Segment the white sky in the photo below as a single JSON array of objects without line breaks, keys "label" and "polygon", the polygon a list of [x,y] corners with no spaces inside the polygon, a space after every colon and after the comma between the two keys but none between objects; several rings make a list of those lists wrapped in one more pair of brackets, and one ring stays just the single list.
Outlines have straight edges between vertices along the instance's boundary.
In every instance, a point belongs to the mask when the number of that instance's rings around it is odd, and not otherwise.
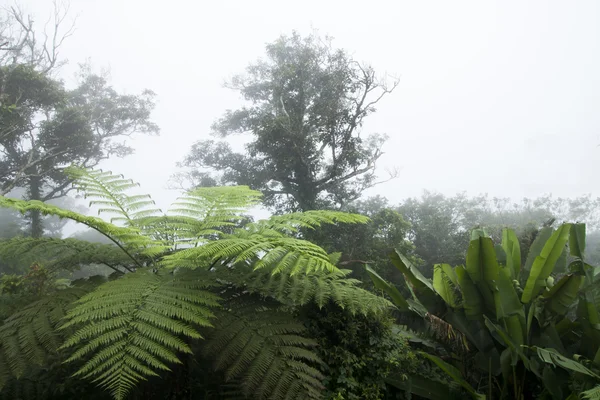
[{"label": "white sky", "polygon": [[[71,0],[71,12],[79,14],[76,33],[67,42],[61,55],[71,61],[63,74],[69,80],[78,63],[90,58],[95,68],[110,68],[112,85],[121,92],[136,93],[147,87],[158,94],[154,120],[162,129],[161,137],[139,137],[132,142],[137,153],[122,160],[111,160],[102,167],[121,173],[141,183],[144,191],[153,195],[161,207],[166,207],[178,194],[165,189],[167,180],[194,141],[208,138],[210,124],[226,110],[241,105],[238,95],[222,87],[223,80],[244,70],[247,64],[264,55],[264,45],[295,29],[306,34],[314,28],[335,38],[334,45],[348,49],[358,60],[370,62],[378,72],[400,75],[401,82],[396,92],[381,102],[378,112],[369,117],[364,132],[383,132],[390,135],[380,167],[401,167],[399,178],[367,192],[387,196],[393,204],[409,196],[419,196],[424,188],[450,195],[464,191],[471,195],[483,193],[516,199],[550,193],[569,198],[588,193],[599,196],[600,134],[600,1],[587,1],[323,1],[231,1]],[[50,0],[17,1],[42,22],[52,8]]]}]

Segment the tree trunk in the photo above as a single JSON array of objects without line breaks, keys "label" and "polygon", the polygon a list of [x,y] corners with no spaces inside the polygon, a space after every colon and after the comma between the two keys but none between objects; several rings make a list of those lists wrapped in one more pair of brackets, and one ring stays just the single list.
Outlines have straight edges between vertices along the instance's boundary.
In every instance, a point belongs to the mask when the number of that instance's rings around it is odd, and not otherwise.
[{"label": "tree trunk", "polygon": [[[42,218],[41,213],[37,210],[30,210],[31,228],[31,236],[34,238],[39,238],[43,236],[44,231]],[[41,192],[42,182],[41,177],[34,172],[29,179],[29,196],[30,200],[37,200],[41,201]]]}]

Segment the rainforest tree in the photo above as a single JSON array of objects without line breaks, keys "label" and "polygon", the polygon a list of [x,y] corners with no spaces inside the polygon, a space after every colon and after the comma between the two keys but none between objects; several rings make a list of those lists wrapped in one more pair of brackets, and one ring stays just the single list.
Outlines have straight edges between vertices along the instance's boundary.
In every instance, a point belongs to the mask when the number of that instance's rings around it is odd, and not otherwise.
[{"label": "rainforest tree", "polygon": [[[139,95],[121,95],[109,85],[105,77],[92,73],[90,67],[82,67],[78,84],[74,89],[67,89],[63,82],[53,77],[60,65],[59,50],[64,40],[72,33],[70,28],[61,35],[61,26],[66,16],[57,9],[54,18],[54,31],[46,34],[46,40],[40,41],[31,18],[27,18],[19,9],[11,8],[3,14],[0,54],[0,194],[6,194],[16,187],[27,188],[27,197],[32,200],[47,201],[65,196],[70,189],[70,182],[62,170],[72,162],[87,167],[96,166],[100,161],[113,156],[121,157],[133,152],[132,148],[126,145],[124,139],[134,133],[156,134],[160,129],[149,119],[154,106],[153,93],[147,90]],[[31,227],[30,234],[39,238],[45,232],[39,212],[33,209],[30,213]]]},{"label": "rainforest tree", "polygon": [[397,87],[397,80],[391,83],[378,79],[373,68],[360,64],[343,50],[332,48],[330,38],[323,39],[314,34],[305,38],[294,32],[291,36],[283,36],[266,47],[266,58],[250,65],[246,74],[234,77],[226,86],[240,93],[248,104],[238,110],[229,110],[212,125],[213,136],[224,138],[245,134],[251,138],[243,152],[235,152],[227,141],[203,140],[194,144],[189,154],[181,164],[189,171],[176,175],[176,181],[191,181],[191,186],[211,186],[217,183],[247,185],[264,193],[266,205],[275,211],[302,211],[338,207],[358,198],[364,190],[376,184],[375,164],[382,154],[385,135],[376,134],[366,135],[361,131],[366,117],[373,113],[378,102]]}]

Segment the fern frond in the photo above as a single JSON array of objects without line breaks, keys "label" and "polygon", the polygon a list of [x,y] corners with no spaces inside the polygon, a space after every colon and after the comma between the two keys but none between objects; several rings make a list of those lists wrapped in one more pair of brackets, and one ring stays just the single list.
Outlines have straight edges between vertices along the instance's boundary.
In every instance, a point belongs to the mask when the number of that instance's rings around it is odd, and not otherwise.
[{"label": "fern frond", "polygon": [[347,309],[352,314],[372,315],[381,313],[393,307],[392,303],[382,297],[359,287],[361,281],[347,277],[351,274],[351,270],[339,270],[331,272],[315,272],[291,274],[290,271],[283,271],[278,274],[273,274],[268,270],[253,270],[242,265],[237,265],[231,268],[217,270],[217,275],[220,280],[251,293],[255,293],[273,298],[285,305],[294,306],[303,306],[310,303],[315,303],[320,308],[324,306],[331,301],[335,303],[343,309]]},{"label": "fern frond", "polygon": [[591,389],[585,391],[581,393],[581,397],[582,399],[593,400],[600,400],[600,385],[598,385]]},{"label": "fern frond", "polygon": [[13,376],[19,378],[26,372],[31,365],[44,365],[49,355],[56,354],[62,341],[62,334],[56,330],[72,303],[90,291],[91,285],[84,285],[61,290],[55,292],[29,304],[6,319],[0,328],[0,391],[7,381],[7,377]]},{"label": "fern frond", "polygon": [[0,294],[0,324],[6,319],[25,306],[38,299],[38,297],[31,295],[22,295],[4,294]]},{"label": "fern frond", "polygon": [[297,233],[301,228],[314,229],[326,224],[335,224],[339,223],[348,224],[364,224],[368,222],[369,218],[363,215],[327,210],[310,210],[312,211],[299,212],[272,216],[265,220],[259,221],[257,224],[287,235]]},{"label": "fern frond", "polygon": [[186,249],[165,259],[165,263],[173,267],[181,267],[194,268],[207,259],[213,264],[220,261],[226,263],[232,262],[236,263],[252,260],[255,269],[270,269],[274,274],[284,271],[290,271],[291,276],[301,271],[306,273],[316,271],[336,271],[337,269],[325,250],[311,242],[290,236],[300,228],[315,228],[323,224],[346,223],[362,223],[368,221],[368,218],[360,215],[331,211],[310,211],[278,216],[248,224],[242,228],[236,229],[232,234],[224,235],[217,241],[209,242],[198,248]]},{"label": "fern frond", "polygon": [[129,179],[125,179],[123,175],[114,175],[109,171],[86,169],[73,166],[65,169],[70,178],[74,180],[73,185],[78,192],[83,192],[85,198],[89,198],[96,199],[89,202],[90,206],[95,206],[100,207],[98,213],[117,215],[110,220],[111,224],[116,221],[122,221],[131,226],[135,225],[135,219],[163,213],[160,209],[152,208],[155,204],[149,195],[126,195],[124,192],[140,185]]},{"label": "fern frond", "polygon": [[136,382],[157,375],[156,370],[169,370],[168,363],[180,363],[175,352],[191,353],[190,347],[178,337],[202,338],[194,326],[211,326],[210,319],[214,316],[210,309],[217,307],[219,298],[205,289],[209,286],[206,280],[191,271],[179,274],[162,273],[157,274],[145,268],[116,280],[102,285],[92,292],[80,299],[67,316],[68,321],[61,329],[75,326],[80,328],[63,344],[62,348],[77,347],[66,362],[85,359],[85,363],[74,375],[92,379],[101,386],[109,390],[116,399],[123,399]]},{"label": "fern frond", "polygon": [[70,238],[65,239],[49,238],[18,238],[0,240],[0,259],[23,263],[29,265],[35,262],[40,262],[50,270],[71,270],[78,269],[80,265],[95,264],[105,264],[114,268],[119,265],[134,267],[132,260],[120,249],[116,245],[94,243]]},{"label": "fern frond", "polygon": [[287,313],[260,306],[253,306],[250,296],[244,296],[228,306],[229,312],[220,312],[216,324],[216,329],[207,342],[203,350],[204,354],[214,359],[215,369],[225,371],[226,380],[239,381],[243,393],[247,398],[264,399],[320,399],[323,388],[322,381],[324,377],[318,368],[323,363],[313,350],[317,342],[302,335],[306,332],[304,326],[296,321]]},{"label": "fern frond", "polygon": [[252,190],[246,186],[223,186],[225,187],[199,188],[190,191],[176,201],[168,212],[172,226],[177,229],[179,237],[183,239],[194,239],[194,243],[204,238],[218,236],[223,232],[223,228],[236,226],[247,217],[248,211],[259,204],[262,197],[260,192]]},{"label": "fern frond", "polygon": [[249,232],[239,228],[233,235],[225,235],[219,240],[210,242],[196,248],[184,249],[176,253],[166,256],[163,260],[164,265],[172,268],[176,267],[195,268],[204,264],[208,259],[212,265],[218,262],[229,263],[237,263],[253,259],[255,269],[265,268],[275,273],[290,269],[292,275],[302,271],[306,272],[321,271],[333,271],[338,270],[331,262],[327,252],[320,247],[308,241],[281,236],[275,237]]},{"label": "fern frond", "polygon": [[0,207],[9,208],[16,210],[24,214],[32,210],[40,211],[44,215],[50,215],[58,217],[61,219],[65,218],[85,225],[103,234],[115,242],[121,249],[127,253],[134,263],[140,263],[133,255],[138,254],[148,256],[154,256],[163,252],[167,249],[167,246],[163,243],[143,234],[139,229],[132,227],[122,227],[114,225],[96,217],[87,216],[71,211],[35,200],[28,201],[9,198],[0,196]]}]

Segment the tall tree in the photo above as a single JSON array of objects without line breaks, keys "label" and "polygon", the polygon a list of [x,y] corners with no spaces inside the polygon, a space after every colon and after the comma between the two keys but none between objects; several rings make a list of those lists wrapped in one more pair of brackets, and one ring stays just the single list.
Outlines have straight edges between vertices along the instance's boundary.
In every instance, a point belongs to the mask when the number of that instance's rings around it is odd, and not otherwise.
[{"label": "tall tree", "polygon": [[376,184],[375,165],[382,154],[382,146],[386,139],[386,135],[374,134],[365,137],[361,131],[365,118],[375,111],[376,104],[395,89],[398,82],[387,83],[377,78],[373,68],[360,64],[342,49],[332,49],[330,38],[322,39],[315,34],[303,37],[294,32],[291,36],[283,36],[266,47],[266,58],[248,66],[246,75],[237,76],[226,86],[240,93],[249,104],[239,109],[227,111],[212,127],[212,135],[227,139],[236,134],[248,134],[251,139],[243,152],[235,152],[227,141],[203,140],[195,144],[181,165],[189,170],[176,176],[180,182],[190,178],[193,186],[210,186],[216,184],[236,184],[247,185],[264,193],[266,204],[272,209],[279,212],[339,207],[358,198],[364,190]]},{"label": "tall tree", "polygon": [[[112,88],[104,77],[92,73],[89,67],[82,67],[77,88],[68,90],[64,83],[53,76],[59,66],[58,49],[69,32],[59,37],[59,27],[65,15],[56,10],[54,32],[41,43],[37,39],[32,20],[25,17],[19,9],[11,8],[4,19],[4,24],[13,24],[16,29],[1,32],[12,32],[11,36],[2,36],[0,42],[5,44],[0,50],[4,52],[0,59],[0,195],[6,194],[16,187],[26,187],[28,199],[47,201],[65,196],[71,188],[63,169],[72,163],[88,167],[96,166],[99,162],[112,156],[124,156],[134,151],[121,139],[137,132],[151,134],[159,132],[158,127],[150,121],[150,114],[154,106],[153,93],[147,90],[139,95],[122,95]],[[32,236],[39,237],[45,232],[39,212],[33,211],[30,215]]]}]

